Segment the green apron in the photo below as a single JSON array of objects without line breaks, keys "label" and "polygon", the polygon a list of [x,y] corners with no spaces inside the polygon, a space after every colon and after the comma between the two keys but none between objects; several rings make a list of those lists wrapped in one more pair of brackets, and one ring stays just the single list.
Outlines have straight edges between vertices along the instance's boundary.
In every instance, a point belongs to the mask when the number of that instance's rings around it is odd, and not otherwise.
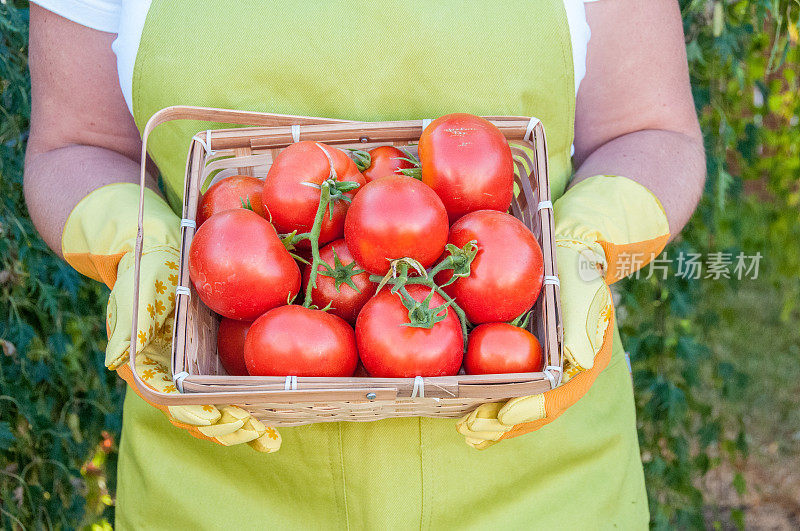
[{"label": "green apron", "polygon": [[[171,426],[161,413],[130,392],[126,399],[118,470],[117,527],[147,529],[312,528],[397,529],[408,528],[551,528],[646,527],[648,512],[637,439],[631,381],[617,335],[612,360],[588,394],[558,420],[536,432],[478,451],[465,444],[452,419],[407,418],[364,423],[327,423],[280,429],[284,441],[279,453],[261,456],[246,446],[230,448],[195,439]],[[154,112],[169,105],[184,104],[369,121],[432,118],[452,112],[540,117],[547,128],[553,196],[560,197],[570,176],[575,104],[570,36],[562,0],[529,2],[453,0],[262,2],[195,3],[154,0],[148,14],[134,70],[133,109],[140,130]],[[178,122],[161,126],[151,137],[151,155],[162,173],[172,207],[180,207],[186,151],[192,134],[218,125],[198,122]]]}]

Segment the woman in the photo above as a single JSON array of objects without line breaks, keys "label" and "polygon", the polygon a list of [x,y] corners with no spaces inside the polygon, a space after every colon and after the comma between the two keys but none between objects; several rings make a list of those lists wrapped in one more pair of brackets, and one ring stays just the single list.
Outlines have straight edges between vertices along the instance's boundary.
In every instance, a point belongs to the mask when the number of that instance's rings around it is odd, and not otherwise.
[{"label": "woman", "polygon": [[[580,0],[492,3],[459,0],[386,2],[226,3],[107,0],[43,0],[31,8],[30,58],[33,104],[25,183],[30,214],[50,248],[61,253],[67,219],[90,209],[96,216],[81,220],[84,235],[109,226],[118,208],[103,203],[101,191],[139,181],[140,130],[154,112],[169,105],[184,104],[369,121],[430,118],[450,113],[538,116],[547,128],[553,194],[564,241],[577,241],[610,268],[608,231],[594,230],[595,219],[611,219],[610,230],[621,232],[616,244],[658,240],[651,253],[664,246],[668,231],[675,235],[689,218],[702,189],[704,163],[702,142],[690,94],[679,8],[674,0],[604,0],[584,5]],[[632,391],[623,353],[611,321],[600,332],[601,347],[583,332],[593,296],[607,294],[604,278],[589,292],[563,266],[578,254],[566,244],[560,252],[568,359],[591,374],[591,389],[552,414],[549,402],[536,399],[514,403],[515,411],[488,408],[458,426],[472,446],[485,447],[508,435],[538,429],[479,452],[465,444],[453,420],[416,418],[364,423],[334,423],[282,429],[283,444],[280,452],[262,456],[241,445],[226,447],[188,437],[132,392],[126,398],[118,475],[117,524],[120,528],[310,526],[369,528],[442,527],[646,527],[648,512],[636,434]],[[210,124],[185,122],[163,126],[153,135],[150,153],[164,181],[168,204],[180,206],[186,148],[192,135]],[[125,251],[109,247],[100,261],[78,269],[121,289]],[[264,428],[250,423],[251,434],[239,439],[252,443],[263,440]],[[83,241],[85,249],[65,254],[90,254],[99,236]],[[166,220],[162,245],[171,253],[174,246]],[[546,414],[548,425],[526,423]],[[639,225],[664,228],[636,234]],[[173,420],[192,420],[171,411]]]}]

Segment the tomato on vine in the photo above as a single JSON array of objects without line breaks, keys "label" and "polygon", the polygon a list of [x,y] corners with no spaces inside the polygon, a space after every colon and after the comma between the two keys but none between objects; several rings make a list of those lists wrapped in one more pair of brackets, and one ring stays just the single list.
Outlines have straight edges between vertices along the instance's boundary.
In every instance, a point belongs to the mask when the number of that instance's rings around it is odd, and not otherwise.
[{"label": "tomato on vine", "polygon": [[309,376],[342,377],[352,376],[355,371],[358,359],[353,329],[342,319],[326,312],[297,305],[287,305],[270,310],[254,321],[245,339],[244,358],[249,374],[255,376]]},{"label": "tomato on vine", "polygon": [[308,233],[312,228],[320,199],[319,185],[334,173],[336,181],[357,183],[360,187],[342,194],[348,199],[334,201],[323,219],[319,239],[321,245],[341,237],[348,203],[366,182],[353,161],[342,151],[331,146],[311,141],[302,141],[291,145],[282,150],[276,157],[263,184],[262,199],[267,218],[272,222],[279,233]]},{"label": "tomato on vine", "polygon": [[372,377],[401,377],[454,375],[458,373],[463,355],[463,337],[461,324],[454,311],[446,306],[445,300],[425,286],[409,285],[405,288],[410,300],[405,299],[401,293],[393,293],[388,289],[382,290],[363,307],[356,321],[356,339],[362,363]]},{"label": "tomato on vine", "polygon": [[226,318],[222,318],[220,321],[217,334],[218,355],[221,363],[228,374],[234,376],[246,376],[249,374],[244,361],[244,345],[246,334],[252,323],[251,321],[244,321]]},{"label": "tomato on vine", "polygon": [[196,221],[198,227],[214,214],[227,210],[239,208],[247,208],[265,218],[265,212],[262,202],[263,181],[254,177],[242,175],[236,175],[222,179],[211,186],[202,197],[198,205]]},{"label": "tomato on vine", "polygon": [[379,146],[367,152],[359,150],[351,150],[355,159],[356,164],[362,172],[367,182],[383,177],[397,175],[408,175],[408,172],[403,170],[415,170],[418,166],[410,159],[409,154],[393,146]]},{"label": "tomato on vine", "polygon": [[542,350],[539,342],[536,337],[527,330],[507,323],[486,323],[478,326],[470,332],[467,352],[464,361],[464,366],[467,374],[499,374],[533,372],[541,370],[542,366]]},{"label": "tomato on vine", "polygon": [[[320,264],[317,269],[316,287],[312,288],[311,295],[312,303],[319,308],[324,308],[330,305],[329,312],[351,323],[355,323],[356,318],[361,309],[374,294],[376,285],[369,280],[369,273],[357,266],[343,239],[338,239],[321,249],[319,255],[324,264]],[[303,274],[303,290],[308,286],[311,269],[311,263],[305,267]]]},{"label": "tomato on vine", "polygon": [[509,214],[490,210],[481,210],[465,215],[452,225],[448,242],[460,248],[471,241],[477,242],[477,253],[470,266],[469,276],[460,277],[448,285],[453,272],[447,269],[437,275],[436,280],[464,311],[473,324],[511,321],[532,307],[540,292],[543,280],[543,257],[541,249],[533,234],[523,223]]}]

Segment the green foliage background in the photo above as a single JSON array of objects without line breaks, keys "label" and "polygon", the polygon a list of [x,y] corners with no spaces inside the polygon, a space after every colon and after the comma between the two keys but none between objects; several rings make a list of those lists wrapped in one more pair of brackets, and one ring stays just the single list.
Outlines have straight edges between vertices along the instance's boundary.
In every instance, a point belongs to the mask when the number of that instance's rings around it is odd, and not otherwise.
[{"label": "green foliage background", "polygon": [[[668,258],[683,252],[763,253],[758,280],[683,279],[673,274],[623,282],[619,310],[624,341],[631,355],[637,399],[640,439],[650,501],[653,528],[745,525],[745,505],[718,507],[698,487],[706,472],[727,462],[735,471],[753,447],[768,439],[781,441],[780,452],[799,454],[800,415],[796,407],[800,334],[797,330],[800,259],[800,186],[797,22],[800,5],[797,0],[681,1],[694,96],[705,136],[709,175],[702,203],[680,239],[667,248]],[[27,64],[27,7],[24,2],[0,2],[0,328],[0,521],[5,528],[70,528],[107,525],[112,522],[116,449],[120,425],[122,384],[103,367],[105,289],[82,278],[47,250],[28,219],[22,195],[22,169],[30,106]],[[730,488],[742,496],[748,487],[741,472],[733,475]]]}]

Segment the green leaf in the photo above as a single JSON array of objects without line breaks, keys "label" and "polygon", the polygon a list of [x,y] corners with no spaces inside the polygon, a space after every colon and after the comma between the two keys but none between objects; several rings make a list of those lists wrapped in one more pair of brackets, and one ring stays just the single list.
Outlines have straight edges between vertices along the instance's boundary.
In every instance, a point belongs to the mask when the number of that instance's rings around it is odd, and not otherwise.
[{"label": "green leaf", "polygon": [[745,494],[746,490],[746,481],[741,473],[737,472],[734,476],[732,483],[738,495],[741,496]]},{"label": "green leaf", "polygon": [[248,197],[242,198],[240,196],[240,201],[242,208],[247,210],[254,211],[249,196]]},{"label": "green leaf", "polygon": [[16,438],[12,432],[10,426],[8,422],[0,422],[0,450],[8,450],[13,444]]},{"label": "green leaf", "polygon": [[745,515],[744,510],[736,508],[731,510],[731,519],[739,530],[743,530],[746,528],[745,523]]}]

